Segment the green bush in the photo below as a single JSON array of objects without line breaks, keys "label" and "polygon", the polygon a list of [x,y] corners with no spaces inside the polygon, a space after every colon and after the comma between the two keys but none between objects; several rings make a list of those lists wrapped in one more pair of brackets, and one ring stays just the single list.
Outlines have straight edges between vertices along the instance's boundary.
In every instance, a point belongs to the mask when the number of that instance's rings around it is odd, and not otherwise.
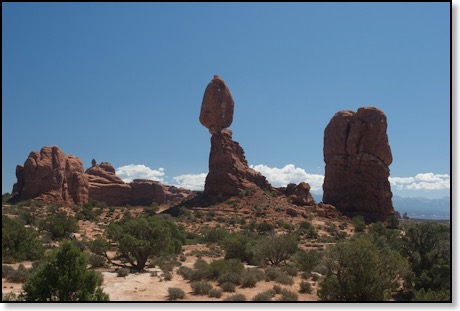
[{"label": "green bush", "polygon": [[9,282],[14,283],[24,283],[27,279],[31,273],[31,269],[27,269],[23,264],[20,264],[17,269],[12,271],[6,276],[6,280]]},{"label": "green bush", "polygon": [[304,293],[311,294],[312,288],[311,284],[310,283],[305,281],[301,281],[300,286],[299,293]]},{"label": "green bush", "polygon": [[277,277],[276,277],[274,281],[284,285],[290,285],[294,284],[294,280],[291,277],[284,273],[279,273]]},{"label": "green bush", "polygon": [[125,277],[129,275],[130,271],[129,269],[125,268],[119,268],[117,271],[117,276],[120,277]]},{"label": "green bush", "polygon": [[355,228],[355,232],[363,232],[366,227],[365,221],[363,217],[364,216],[356,216],[352,218],[352,222]]},{"label": "green bush", "polygon": [[266,279],[269,281],[274,281],[278,276],[281,272],[279,269],[272,267],[268,267],[265,272]]},{"label": "green bush", "polygon": [[222,290],[217,288],[213,288],[209,291],[209,295],[208,296],[212,298],[219,298],[221,297],[223,292],[222,291]]},{"label": "green bush", "polygon": [[178,288],[170,288],[172,287],[168,288],[168,300],[173,301],[180,299],[184,299],[186,295],[184,291],[182,289]]},{"label": "green bush", "polygon": [[188,267],[182,266],[178,268],[177,273],[177,274],[182,276],[184,280],[191,280],[194,270]]},{"label": "green bush", "polygon": [[205,281],[195,281],[191,283],[192,293],[195,295],[208,295],[211,289],[212,289],[212,285],[209,282]]},{"label": "green bush", "polygon": [[6,265],[2,265],[2,278],[6,278],[14,272],[15,270],[12,266]]},{"label": "green bush", "polygon": [[108,301],[109,297],[99,286],[101,279],[94,270],[87,270],[87,258],[76,246],[69,242],[64,242],[59,249],[48,256],[45,263],[38,267],[29,277],[23,286],[23,296],[26,301]]},{"label": "green bush", "polygon": [[229,282],[225,282],[225,283],[220,284],[220,286],[224,292],[235,292],[236,285],[233,283]]},{"label": "green bush", "polygon": [[282,290],[283,290],[281,286],[277,285],[274,285],[272,290],[274,290],[272,291],[276,294],[281,294]]},{"label": "green bush", "polygon": [[255,245],[254,250],[254,255],[257,261],[262,264],[269,263],[272,265],[278,265],[282,262],[290,258],[298,249],[298,244],[297,237],[290,235],[283,235],[281,236],[269,236],[262,239]]},{"label": "green bush", "polygon": [[269,290],[257,294],[253,297],[252,301],[271,301],[274,295],[274,294],[273,290]]},{"label": "green bush", "polygon": [[2,262],[12,263],[15,262],[29,260],[36,260],[41,258],[44,252],[44,248],[38,238],[38,234],[31,228],[25,228],[21,223],[16,220],[2,215]]},{"label": "green bush", "polygon": [[298,272],[298,271],[296,267],[289,265],[287,265],[282,268],[284,272],[285,272],[290,276],[294,277],[297,276]]},{"label": "green bush", "polygon": [[248,272],[244,274],[241,280],[241,287],[244,288],[250,288],[255,287],[256,284],[259,280],[256,274],[249,271]]},{"label": "green bush", "polygon": [[94,254],[90,254],[88,257],[89,264],[90,264],[92,268],[97,268],[104,267],[106,263],[106,258],[102,256]]},{"label": "green bush", "polygon": [[220,244],[224,242],[225,239],[229,236],[230,232],[228,230],[218,227],[214,227],[216,228],[211,228],[204,231],[203,237],[203,241],[209,243],[216,243]]},{"label": "green bush", "polygon": [[218,277],[217,281],[218,285],[220,285],[227,282],[232,283],[236,285],[240,285],[241,283],[241,274],[236,273],[232,272],[227,272]]},{"label": "green bush", "polygon": [[232,273],[236,274],[240,276],[242,275],[244,271],[244,267],[239,260],[235,259],[219,259],[221,260],[216,260],[210,263],[208,269],[208,277],[213,280],[217,279],[222,275],[226,273]]},{"label": "green bush", "polygon": [[261,234],[266,234],[274,231],[274,228],[272,224],[266,223],[258,223],[256,226],[256,230]]},{"label": "green bush", "polygon": [[246,301],[246,297],[242,294],[236,294],[231,296],[230,296],[224,299],[223,301]]},{"label": "green bush", "polygon": [[161,217],[156,216],[147,218],[143,217],[131,218],[124,217],[121,221],[111,223],[106,231],[107,237],[117,243],[118,251],[123,258],[132,258],[130,262],[131,268],[141,272],[144,268],[148,259],[154,256],[159,257],[166,255],[180,254],[182,245],[185,241],[185,236],[181,229],[174,223]]},{"label": "green bush", "polygon": [[297,293],[290,291],[286,289],[282,289],[281,292],[281,298],[278,300],[283,301],[298,301],[298,297]]},{"label": "green bush", "polygon": [[322,253],[321,253],[317,251],[313,250],[311,251],[299,251],[293,256],[293,260],[298,268],[302,271],[307,272],[311,272],[315,266],[317,266],[321,261],[322,257]]},{"label": "green bush", "polygon": [[165,281],[170,281],[172,278],[172,273],[169,271],[163,271],[163,276]]},{"label": "green bush", "polygon": [[52,215],[45,218],[40,221],[38,225],[40,231],[45,232],[49,235],[52,240],[61,240],[68,237],[69,233],[77,232],[79,229],[79,227],[76,219],[72,217],[68,217],[64,211],[62,211],[57,214]]}]

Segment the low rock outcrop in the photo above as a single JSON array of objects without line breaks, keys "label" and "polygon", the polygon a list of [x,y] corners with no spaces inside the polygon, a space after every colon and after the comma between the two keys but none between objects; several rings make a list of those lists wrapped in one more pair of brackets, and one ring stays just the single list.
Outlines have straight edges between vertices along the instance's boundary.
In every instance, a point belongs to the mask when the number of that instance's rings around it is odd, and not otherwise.
[{"label": "low rock outcrop", "polygon": [[371,107],[364,107],[355,112],[348,110],[341,111],[335,114],[325,129],[324,140],[324,159],[326,164],[323,188],[323,202],[334,205],[341,212],[350,215],[361,215],[370,221],[383,220],[394,213],[392,202],[392,193],[388,179],[390,171],[389,166],[393,160],[386,131],[387,123],[385,114],[377,108]]},{"label": "low rock outcrop", "polygon": [[293,204],[300,206],[310,206],[315,203],[313,198],[310,192],[310,186],[307,182],[302,182],[297,185],[293,183],[289,184],[285,187],[276,188],[278,191],[290,199]]},{"label": "low rock outcrop", "polygon": [[271,189],[271,185],[267,181],[264,176],[249,167],[242,148],[238,143],[232,140],[232,132],[226,129],[231,125],[233,118],[234,103],[229,89],[225,83],[219,76],[215,75],[213,79],[208,85],[205,91],[201,108],[200,121],[211,133],[211,149],[209,161],[209,172],[206,178],[204,193],[206,195],[216,195],[229,196],[236,195],[248,188],[257,187],[264,189]]}]

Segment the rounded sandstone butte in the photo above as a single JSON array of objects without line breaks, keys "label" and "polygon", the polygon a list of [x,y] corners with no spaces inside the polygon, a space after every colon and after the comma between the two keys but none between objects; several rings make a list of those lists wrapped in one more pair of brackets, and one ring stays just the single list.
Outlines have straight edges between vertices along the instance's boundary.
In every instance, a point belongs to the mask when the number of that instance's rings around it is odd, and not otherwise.
[{"label": "rounded sandstone butte", "polygon": [[200,115],[199,119],[202,125],[209,129],[210,133],[216,133],[229,127],[233,120],[234,102],[229,89],[223,80],[217,75],[215,75],[211,82],[207,86],[203,98]]},{"label": "rounded sandstone butte", "polygon": [[79,158],[71,155],[65,155],[63,151],[57,146],[45,146],[38,152],[31,152],[28,157],[23,166],[17,166],[16,173],[18,181],[13,187],[13,192],[17,192],[19,200],[33,199],[39,199],[47,201],[52,201],[82,204],[87,202],[88,184],[87,176],[84,173],[82,162]]}]

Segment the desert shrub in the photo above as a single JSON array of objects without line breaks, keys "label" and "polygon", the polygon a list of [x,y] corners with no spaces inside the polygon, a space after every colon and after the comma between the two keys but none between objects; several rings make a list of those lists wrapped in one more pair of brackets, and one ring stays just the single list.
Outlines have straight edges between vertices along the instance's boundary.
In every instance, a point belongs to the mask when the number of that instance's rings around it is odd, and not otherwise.
[{"label": "desert shrub", "polygon": [[186,260],[186,256],[185,255],[181,255],[179,258],[179,259],[181,262],[185,262]]},{"label": "desert shrub", "polygon": [[11,266],[7,265],[6,265],[2,265],[2,278],[6,278],[16,270]]},{"label": "desert shrub", "polygon": [[311,294],[312,288],[312,287],[310,283],[305,281],[301,281],[300,284],[299,294],[300,293],[304,293]]},{"label": "desert shrub", "polygon": [[328,273],[328,268],[323,264],[321,263],[317,265],[312,269],[312,272],[316,272],[320,274],[325,275]]},{"label": "desert shrub", "polygon": [[259,269],[249,269],[248,268],[247,273],[255,276],[257,280],[257,281],[261,281],[266,279],[266,276],[264,271]]},{"label": "desert shrub", "polygon": [[31,269],[27,269],[23,264],[20,264],[17,269],[12,271],[7,275],[6,279],[8,282],[15,283],[24,283],[27,279],[29,276],[31,272]]},{"label": "desert shrub", "polygon": [[57,251],[52,253],[46,258],[46,262],[37,268],[29,277],[23,286],[23,296],[26,301],[108,301],[109,297],[98,284],[100,284],[101,279],[94,270],[87,270],[87,258],[76,246],[69,242],[64,242]]},{"label": "desert shrub", "polygon": [[289,208],[286,210],[286,214],[287,214],[292,217],[296,217],[298,216],[298,212],[294,209],[293,208]]},{"label": "desert shrub", "polygon": [[242,294],[236,294],[231,296],[230,296],[224,299],[223,301],[246,301],[246,297]]},{"label": "desert shrub", "polygon": [[319,280],[320,276],[321,275],[319,275],[315,273],[316,274],[312,274],[312,281],[316,281],[315,282]]},{"label": "desert shrub", "polygon": [[227,272],[218,277],[217,282],[220,285],[227,282],[232,283],[236,285],[240,285],[242,277],[241,274],[236,273],[232,272]]},{"label": "desert shrub", "polygon": [[227,230],[223,228],[217,227],[213,228],[207,229],[203,232],[203,241],[209,243],[216,243],[221,244],[229,235],[231,233]]},{"label": "desert shrub", "polygon": [[240,278],[244,271],[244,267],[239,260],[235,259],[219,259],[221,260],[216,260],[210,263],[208,269],[208,277],[213,280],[217,279],[222,275],[228,273],[233,273],[239,275]]},{"label": "desert shrub", "polygon": [[312,250],[314,251],[299,251],[293,256],[293,260],[297,267],[302,271],[307,272],[311,272],[314,267],[318,265],[321,261],[322,255],[322,253]]},{"label": "desert shrub", "polygon": [[5,294],[2,293],[2,297],[1,301],[3,302],[18,301],[24,301],[14,293],[12,292],[10,292]]},{"label": "desert shrub", "polygon": [[163,271],[163,276],[165,281],[170,281],[172,278],[172,273],[169,271]]},{"label": "desert shrub", "polygon": [[282,268],[282,269],[285,273],[292,277],[297,276],[298,272],[297,268],[293,266],[289,265],[287,265]]},{"label": "desert shrub", "polygon": [[247,273],[243,275],[241,282],[241,287],[246,288],[250,288],[255,287],[255,286],[258,281],[258,279],[256,275],[252,273],[248,272]]},{"label": "desert shrub", "polygon": [[129,269],[125,268],[119,268],[117,271],[117,276],[120,277],[125,277],[129,275],[130,271]]},{"label": "desert shrub", "polygon": [[278,276],[281,272],[279,269],[272,267],[268,267],[265,272],[266,279],[269,281],[274,281]]},{"label": "desert shrub", "polygon": [[290,285],[294,284],[294,280],[289,276],[287,274],[280,272],[282,273],[279,273],[277,277],[276,277],[274,281],[284,285]]},{"label": "desert shrub", "polygon": [[191,283],[192,293],[195,295],[205,295],[209,294],[210,290],[212,289],[212,285],[209,282],[205,281],[195,281]]},{"label": "desert shrub", "polygon": [[120,221],[116,222],[112,222],[106,230],[107,237],[118,243],[118,253],[125,258],[130,258],[129,263],[132,268],[139,271],[143,270],[147,261],[150,257],[177,254],[181,252],[182,245],[185,241],[185,236],[178,226],[171,221],[156,216],[148,218],[143,217],[131,218],[124,218]]},{"label": "desert shrub", "polygon": [[222,245],[225,253],[225,259],[230,259],[234,258],[243,261],[251,262],[253,257],[252,250],[252,245],[254,244],[254,240],[247,235],[242,233],[233,233],[228,236],[224,241]]},{"label": "desert shrub", "polygon": [[225,283],[220,284],[220,286],[224,292],[235,292],[236,285],[233,283],[229,282],[225,282]]},{"label": "desert shrub", "polygon": [[291,235],[284,235],[282,236],[269,236],[265,238],[260,240],[254,248],[254,255],[257,261],[262,264],[269,263],[273,265],[278,265],[282,262],[290,258],[298,249],[298,242],[296,237]]},{"label": "desert shrub", "polygon": [[219,298],[221,297],[223,292],[222,291],[221,289],[216,288],[212,288],[209,292],[208,296],[212,298]]},{"label": "desert shrub", "polygon": [[326,278],[319,285],[318,295],[321,300],[328,301],[379,301],[388,300],[391,296],[391,292],[397,289],[401,285],[400,280],[405,278],[409,271],[408,263],[400,254],[390,249],[386,245],[376,246],[368,236],[363,236],[355,240],[345,241],[328,248],[324,261],[328,271]]},{"label": "desert shrub", "polygon": [[299,229],[303,230],[307,230],[311,228],[312,227],[313,227],[311,223],[306,221],[303,221],[299,223]]},{"label": "desert shrub", "polygon": [[182,276],[185,280],[191,280],[192,276],[194,270],[188,267],[182,266],[178,268],[177,273],[178,274]]},{"label": "desert shrub", "polygon": [[76,219],[72,217],[68,217],[64,211],[62,211],[57,214],[49,216],[41,220],[38,225],[40,231],[45,232],[50,236],[52,240],[62,240],[63,238],[67,238],[69,233],[76,232],[79,230],[79,227]]},{"label": "desert shrub", "polygon": [[257,294],[253,297],[252,301],[271,301],[274,295],[274,294],[273,290],[268,290]]},{"label": "desert shrub", "polygon": [[104,267],[106,263],[106,258],[102,256],[94,254],[90,254],[88,257],[88,261],[92,268],[95,268]]},{"label": "desert shrub", "polygon": [[280,297],[279,301],[298,301],[298,297],[297,293],[290,291],[286,289],[282,289],[281,292],[281,299]]},{"label": "desert shrub", "polygon": [[19,261],[40,259],[43,255],[44,251],[42,244],[38,239],[38,235],[32,228],[26,228],[17,220],[2,215],[2,262],[6,262],[11,263]]},{"label": "desert shrub", "polygon": [[272,289],[275,294],[281,294],[282,290],[283,290],[281,286],[277,285],[274,285]]},{"label": "desert shrub", "polygon": [[266,234],[274,231],[274,228],[272,224],[266,223],[258,223],[256,226],[256,231],[261,234]]},{"label": "desert shrub", "polygon": [[366,225],[363,216],[361,216],[359,215],[352,218],[352,222],[355,228],[355,232],[363,232],[366,227]]},{"label": "desert shrub", "polygon": [[184,299],[186,295],[184,291],[182,289],[178,288],[170,288],[172,287],[168,288],[168,300],[173,301],[180,299]]}]

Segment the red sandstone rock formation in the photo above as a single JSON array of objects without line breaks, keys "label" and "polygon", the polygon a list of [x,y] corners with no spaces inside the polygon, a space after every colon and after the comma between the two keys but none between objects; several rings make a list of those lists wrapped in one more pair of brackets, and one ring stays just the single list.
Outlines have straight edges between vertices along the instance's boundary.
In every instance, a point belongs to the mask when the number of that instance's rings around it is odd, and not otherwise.
[{"label": "red sandstone rock formation", "polygon": [[244,151],[238,143],[232,140],[232,133],[225,129],[231,125],[233,118],[234,103],[230,91],[223,80],[219,76],[215,75],[213,79],[208,85],[204,93],[200,116],[200,122],[209,130],[212,135],[211,140],[211,149],[209,163],[209,172],[206,178],[204,193],[207,195],[216,195],[229,196],[236,195],[245,189],[253,187],[258,187],[264,189],[271,189],[270,185],[262,175],[249,167],[244,155]]},{"label": "red sandstone rock formation", "polygon": [[13,187],[13,192],[16,193],[19,200],[35,199],[49,201],[82,204],[88,201],[88,179],[83,168],[82,161],[78,158],[71,155],[65,155],[59,147],[55,146],[43,147],[39,152],[31,152],[28,157],[23,166],[18,165],[16,169],[17,182]]},{"label": "red sandstone rock formation", "polygon": [[339,211],[351,215],[361,215],[370,220],[384,220],[394,212],[391,199],[392,193],[388,179],[389,175],[389,166],[393,160],[386,131],[387,123],[385,114],[379,109],[372,107],[359,108],[357,112],[346,110],[336,113],[325,129],[324,142],[325,178],[323,186],[323,202],[336,206]]},{"label": "red sandstone rock formation", "polygon": [[265,178],[258,172],[249,167],[242,148],[238,143],[232,140],[231,131],[224,130],[212,135],[211,140],[211,151],[209,161],[209,172],[206,178],[204,194],[229,196],[236,195],[248,188],[257,187],[264,189],[271,189],[270,185]]},{"label": "red sandstone rock formation", "polygon": [[208,85],[205,91],[203,98],[200,115],[199,119],[202,125],[209,129],[211,134],[216,133],[230,126],[233,120],[234,102],[229,89],[221,78],[217,74]]},{"label": "red sandstone rock formation", "polygon": [[287,185],[287,187],[281,187],[276,189],[279,191],[291,200],[292,203],[299,206],[309,206],[315,203],[313,198],[310,192],[310,186],[307,182],[302,182],[297,185],[293,183]]},{"label": "red sandstone rock formation", "polygon": [[115,170],[109,162],[103,162],[98,165],[94,159],[91,166],[85,173],[80,159],[71,155],[66,155],[57,146],[52,147],[45,147],[39,152],[31,152],[23,167],[18,165],[16,171],[18,181],[13,187],[13,193],[17,193],[15,200],[35,199],[50,202],[57,202],[83,204],[92,200],[118,206],[127,205],[150,205],[154,202],[162,203],[187,197],[193,192],[188,190],[171,186],[165,186],[158,182],[149,180],[135,180],[130,183],[125,183],[115,174]]}]

